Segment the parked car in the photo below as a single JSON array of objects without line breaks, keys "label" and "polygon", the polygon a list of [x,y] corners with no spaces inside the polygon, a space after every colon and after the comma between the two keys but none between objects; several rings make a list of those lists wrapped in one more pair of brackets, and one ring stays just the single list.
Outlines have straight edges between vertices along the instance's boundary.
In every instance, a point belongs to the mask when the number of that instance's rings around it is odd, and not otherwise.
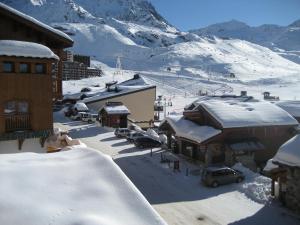
[{"label": "parked car", "polygon": [[238,183],[242,182],[245,178],[245,177],[242,172],[228,167],[208,167],[203,170],[202,177],[202,183],[203,183],[208,186],[214,187],[218,187],[219,185],[233,183]]},{"label": "parked car", "polygon": [[148,148],[146,147],[150,148],[159,147],[161,146],[161,143],[158,141],[151,138],[147,136],[141,136],[143,137],[138,137],[134,139],[134,143],[136,147],[141,148]]},{"label": "parked car", "polygon": [[128,133],[129,134],[131,132],[133,132],[127,128],[118,128],[114,130],[116,131],[114,132],[115,136],[120,137],[118,138],[122,137],[126,137]]},{"label": "parked car", "polygon": [[134,142],[134,141],[136,138],[145,136],[143,133],[139,132],[131,132],[129,133],[128,133],[126,137],[127,137],[127,141],[131,142],[130,143]]},{"label": "parked car", "polygon": [[82,113],[81,118],[81,120],[85,122],[92,123],[96,122],[98,118],[98,114],[84,113]]}]

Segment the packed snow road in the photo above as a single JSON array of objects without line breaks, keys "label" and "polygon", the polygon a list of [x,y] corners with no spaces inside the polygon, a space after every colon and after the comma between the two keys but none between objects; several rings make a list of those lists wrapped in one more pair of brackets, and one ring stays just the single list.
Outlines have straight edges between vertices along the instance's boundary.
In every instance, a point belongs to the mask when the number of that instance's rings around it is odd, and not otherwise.
[{"label": "packed snow road", "polygon": [[[200,182],[200,168],[184,159],[180,158],[180,171],[173,172],[172,164],[160,163],[162,153],[167,155],[166,157],[172,160],[175,156],[166,153],[162,150],[158,148],[153,150],[153,155],[150,154],[150,150],[142,150],[138,149],[124,139],[119,139],[114,136],[113,130],[100,127],[95,124],[86,124],[82,122],[68,120],[61,114],[55,113],[55,126],[68,129],[72,138],[79,138],[90,147],[94,148],[112,157],[116,163],[124,172],[142,193],[159,214],[163,217],[168,224],[173,225],[186,224],[190,225],[203,224],[213,225],[220,224],[233,224],[237,225],[252,224],[266,225],[271,224],[282,225],[280,224],[299,225],[300,220],[295,217],[288,211],[281,207],[276,203],[271,202],[268,195],[268,181],[260,176],[246,171],[246,181],[241,184],[235,184],[224,186],[214,189],[204,187]],[[189,168],[189,173],[186,177],[186,169]]]}]

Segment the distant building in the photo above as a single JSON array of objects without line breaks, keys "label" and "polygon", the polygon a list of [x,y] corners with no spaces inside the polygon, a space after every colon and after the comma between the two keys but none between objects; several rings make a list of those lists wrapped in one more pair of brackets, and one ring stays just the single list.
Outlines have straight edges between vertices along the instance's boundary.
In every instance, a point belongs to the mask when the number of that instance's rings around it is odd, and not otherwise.
[{"label": "distant building", "polygon": [[[63,49],[73,46],[73,41],[68,35],[45,24],[0,2],[0,40],[15,40],[32,42],[39,43],[46,46],[52,50],[59,58],[63,58]],[[52,77],[53,87],[53,91],[52,89],[54,99],[62,99],[62,74],[63,64],[61,59],[57,63],[57,70],[53,70]]]},{"label": "distant building", "polygon": [[216,97],[204,96],[187,107],[183,113],[183,116],[166,118],[160,125],[160,129],[166,132],[169,141],[168,146],[178,152],[199,160],[209,165],[212,164],[225,163],[231,166],[235,161],[239,161],[250,168],[255,169],[257,165],[263,164],[269,159],[274,156],[280,146],[287,140],[292,137],[298,123],[292,116],[280,108],[268,102],[260,102],[249,99],[249,96],[238,96]]},{"label": "distant building", "polygon": [[[95,112],[99,112],[106,104],[108,102],[120,102],[130,110],[130,115],[128,115],[128,121],[131,123],[135,123],[143,128],[147,128],[153,126],[154,116],[154,104],[156,97],[156,86],[150,85],[145,82],[139,75],[135,75],[133,79],[128,80],[118,84],[115,83],[107,86],[107,88],[94,94],[93,96],[83,99],[83,101],[89,108],[91,110]],[[72,98],[72,96],[66,96],[66,98]]]},{"label": "distant building", "polygon": [[52,103],[52,64],[60,59],[47,47],[36,43],[7,40],[0,40],[0,141],[11,140],[18,140],[20,150],[25,139],[30,138],[40,138],[41,145],[52,132],[53,128]]},{"label": "distant building", "polygon": [[90,58],[91,57],[82,55],[74,54],[70,51],[65,51],[64,53],[63,68],[63,80],[77,80],[85,78],[94,77],[98,77],[102,75],[103,73],[101,69],[93,68],[90,67]]},{"label": "distant building", "polygon": [[74,54],[73,57],[73,61],[76,62],[83,63],[86,67],[90,67],[90,56],[80,55],[78,54]]}]

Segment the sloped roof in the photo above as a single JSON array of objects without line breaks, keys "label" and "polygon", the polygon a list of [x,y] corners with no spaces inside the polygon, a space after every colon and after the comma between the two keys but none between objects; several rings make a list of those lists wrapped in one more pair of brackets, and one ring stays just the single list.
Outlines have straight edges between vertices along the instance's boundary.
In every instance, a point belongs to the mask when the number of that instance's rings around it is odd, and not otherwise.
[{"label": "sloped roof", "polygon": [[294,137],[281,146],[276,155],[274,156],[273,161],[274,163],[278,162],[278,163],[290,166],[300,167],[300,134],[299,134]]},{"label": "sloped roof", "polygon": [[288,113],[284,110],[277,106],[271,103],[265,101],[251,102],[241,102],[229,100],[221,100],[211,99],[213,100],[204,101],[199,104],[220,123],[223,128],[249,127],[271,126],[274,125],[298,125],[298,122]]},{"label": "sloped roof", "polygon": [[43,30],[49,32],[57,37],[58,37],[68,43],[68,46],[65,47],[70,47],[73,45],[73,41],[68,35],[63,32],[43,23],[38,20],[19,11],[5,4],[0,2],[0,11],[6,12],[10,13],[7,15],[13,15],[19,18],[20,18],[20,22],[26,22],[31,24],[34,26],[38,27]]},{"label": "sloped roof", "polygon": [[292,100],[288,101],[279,101],[275,103],[275,104],[289,113],[293,116],[296,117],[300,117],[300,101],[295,101]]},{"label": "sloped roof", "polygon": [[3,56],[9,56],[24,57],[39,58],[43,58],[54,59],[59,60],[59,57],[52,52],[49,48],[43,45],[31,42],[18,41],[10,40],[0,40],[0,55]]},{"label": "sloped roof", "polygon": [[202,143],[210,138],[215,136],[221,133],[221,131],[209,126],[202,126],[184,118],[183,116],[170,116],[166,118],[161,122],[160,127],[165,123],[168,122],[170,125],[174,130],[176,134],[176,136],[188,139],[194,141],[198,143]]},{"label": "sloped roof", "polygon": [[130,112],[128,108],[124,105],[108,105],[106,106],[105,106],[100,110],[104,109],[107,113],[111,115],[116,114],[130,114]]}]

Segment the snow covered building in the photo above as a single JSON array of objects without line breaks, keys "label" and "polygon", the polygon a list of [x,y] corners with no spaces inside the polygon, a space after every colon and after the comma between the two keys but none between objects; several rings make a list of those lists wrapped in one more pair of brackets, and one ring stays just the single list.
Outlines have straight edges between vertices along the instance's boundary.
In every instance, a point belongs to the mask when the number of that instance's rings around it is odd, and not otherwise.
[{"label": "snow covered building", "polygon": [[[41,44],[46,46],[52,50],[59,58],[63,58],[63,49],[73,46],[73,40],[66,34],[43,23],[33,18],[10,7],[0,2],[0,40],[14,40],[32,42]],[[53,70],[52,75],[53,88],[52,90],[54,99],[62,99],[62,71],[63,67],[62,60],[57,60],[57,70]]]},{"label": "snow covered building", "polygon": [[[278,194],[279,199],[289,208],[296,211],[300,214],[300,133],[294,137],[281,146],[279,150],[272,160],[273,164],[278,165],[269,169],[269,173],[272,174],[272,187],[275,187],[275,182],[279,182],[277,187],[279,187]],[[273,194],[275,194],[275,188],[273,188]]]},{"label": "snow covered building", "polygon": [[108,102],[99,110],[100,118],[102,126],[105,126],[117,128],[127,128],[128,124],[127,121],[127,117],[130,113],[130,112],[127,107],[120,102]]},{"label": "snow covered building", "polygon": [[47,47],[37,43],[7,40],[0,40],[0,140],[19,140],[19,150],[25,138],[41,138],[42,143],[45,138],[52,132],[53,128],[52,103],[52,78],[51,76],[52,66],[59,58]]},{"label": "snow covered building", "polygon": [[104,107],[107,102],[120,102],[127,107],[131,114],[127,116],[130,123],[135,123],[143,128],[147,128],[152,126],[154,119],[154,104],[156,97],[156,86],[147,84],[143,78],[136,74],[132,79],[122,82],[122,83],[110,85],[101,91],[97,92],[94,96],[86,98],[82,100],[88,107],[91,111],[98,112]]},{"label": "snow covered building", "polygon": [[262,164],[275,155],[279,147],[292,136],[298,123],[290,114],[273,104],[268,102],[255,101],[251,99],[231,97],[223,98],[203,97],[187,107],[183,113],[183,116],[166,118],[160,125],[160,129],[165,131],[169,139],[168,147],[174,149],[178,152],[200,160],[208,164],[225,163],[229,165],[233,164],[235,160],[239,161],[251,168],[255,169],[257,165]]}]

